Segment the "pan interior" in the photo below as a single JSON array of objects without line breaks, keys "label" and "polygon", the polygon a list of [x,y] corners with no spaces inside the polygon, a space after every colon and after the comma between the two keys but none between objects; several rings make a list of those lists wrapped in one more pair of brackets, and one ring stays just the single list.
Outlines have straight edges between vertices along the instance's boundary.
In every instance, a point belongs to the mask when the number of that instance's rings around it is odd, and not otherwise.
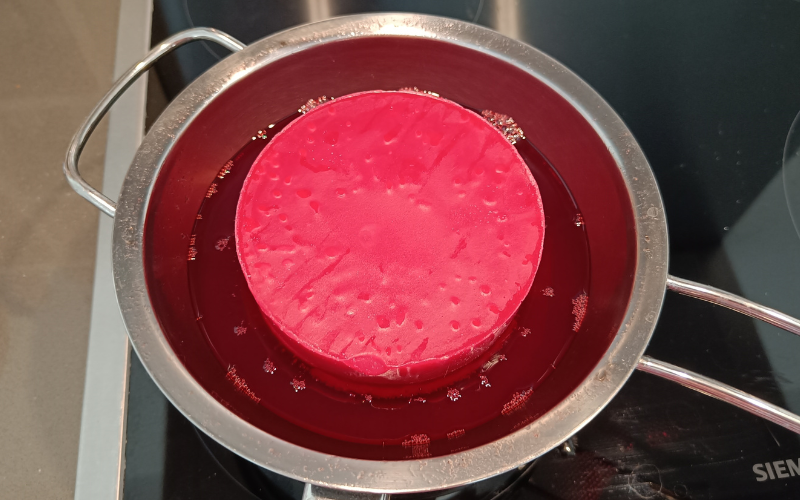
[{"label": "pan interior", "polygon": [[[147,209],[144,233],[145,276],[153,310],[174,352],[201,386],[237,415],[270,434],[303,447],[335,455],[377,460],[390,460],[444,455],[492,442],[535,420],[566,398],[581,384],[605,353],[619,329],[630,298],[636,264],[636,233],[629,194],[614,158],[590,124],[566,100],[537,78],[499,59],[462,46],[428,39],[385,36],[339,41],[311,48],[271,63],[239,81],[214,98],[178,137],[159,173]],[[589,250],[588,308],[580,328],[555,368],[526,400],[524,411],[503,415],[499,407],[495,416],[457,439],[435,439],[416,455],[400,443],[356,442],[323,430],[301,425],[277,411],[268,411],[238,387],[200,329],[189,286],[187,251],[198,211],[221,167],[259,128],[292,114],[306,99],[323,95],[334,96],[375,89],[394,89],[413,86],[429,89],[472,109],[488,109],[512,115],[532,142],[567,185],[579,208]]]}]

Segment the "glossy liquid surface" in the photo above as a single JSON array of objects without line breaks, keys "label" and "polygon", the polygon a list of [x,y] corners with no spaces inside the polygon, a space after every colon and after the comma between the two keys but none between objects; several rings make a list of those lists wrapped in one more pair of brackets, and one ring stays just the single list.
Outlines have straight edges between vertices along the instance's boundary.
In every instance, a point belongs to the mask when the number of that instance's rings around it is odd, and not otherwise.
[{"label": "glossy liquid surface", "polygon": [[417,458],[448,453],[470,447],[470,433],[482,426],[499,424],[514,429],[533,421],[537,415],[526,414],[526,402],[535,396],[535,389],[551,373],[578,332],[586,309],[589,280],[589,255],[585,229],[578,207],[556,171],[531,143],[524,139],[515,145],[538,183],[545,211],[546,237],[541,263],[532,288],[509,327],[502,348],[478,370],[440,390],[411,397],[384,399],[367,394],[332,389],[315,378],[312,368],[297,360],[273,334],[250,292],[238,262],[234,241],[234,220],[239,194],[248,170],[269,139],[299,115],[294,115],[263,130],[223,166],[213,182],[199,211],[188,250],[189,282],[198,322],[221,365],[226,368],[228,381],[255,403],[308,430],[347,442],[403,447],[405,458]]}]

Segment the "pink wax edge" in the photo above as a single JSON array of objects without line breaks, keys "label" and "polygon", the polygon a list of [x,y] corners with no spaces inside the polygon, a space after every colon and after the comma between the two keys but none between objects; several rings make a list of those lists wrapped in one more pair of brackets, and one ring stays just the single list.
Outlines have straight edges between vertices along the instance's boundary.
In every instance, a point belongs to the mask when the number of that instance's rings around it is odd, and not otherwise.
[{"label": "pink wax edge", "polygon": [[[311,365],[321,380],[330,381],[331,385],[345,389],[353,384],[365,388],[372,388],[372,392],[401,395],[407,392],[397,385],[415,386],[429,390],[449,382],[456,376],[463,377],[483,364],[484,360],[502,346],[505,330],[531,288],[541,259],[544,236],[544,212],[537,184],[526,164],[514,147],[509,144],[509,148],[518,163],[524,166],[523,171],[531,185],[537,201],[536,206],[529,209],[538,212],[541,234],[530,263],[533,270],[528,279],[507,302],[507,307],[499,312],[496,323],[485,330],[481,339],[443,356],[396,364],[387,364],[370,369],[368,359],[375,356],[369,352],[349,356],[340,356],[322,349],[317,345],[296,334],[264,305],[250,280],[249,268],[240,242],[247,233],[239,216],[245,208],[242,196],[237,204],[236,233],[236,251],[250,288],[269,324],[274,327],[274,332],[290,350],[302,360]],[[456,103],[440,97],[409,91],[382,91],[378,90],[355,93],[323,103],[292,122],[275,136],[259,155],[247,176],[242,189],[243,194],[253,180],[255,169],[268,154],[272,145],[280,143],[281,136],[287,135],[304,123],[304,118],[318,114],[327,108],[347,100],[367,95],[401,93],[455,105],[483,121],[480,116]],[[484,122],[502,141],[507,141],[502,133]]]}]

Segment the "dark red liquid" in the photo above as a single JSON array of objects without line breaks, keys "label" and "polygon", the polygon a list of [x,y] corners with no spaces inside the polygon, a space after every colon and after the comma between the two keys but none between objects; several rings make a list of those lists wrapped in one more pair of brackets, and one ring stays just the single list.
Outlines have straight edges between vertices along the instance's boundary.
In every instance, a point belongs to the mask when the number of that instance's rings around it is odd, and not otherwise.
[{"label": "dark red liquid", "polygon": [[[449,387],[410,398],[386,399],[332,389],[314,378],[312,370],[292,355],[270,330],[248,288],[237,258],[234,239],[234,221],[239,194],[247,172],[268,141],[258,137],[241,149],[215,179],[199,211],[190,248],[189,283],[198,322],[220,363],[228,370],[228,380],[255,403],[305,429],[347,442],[370,444],[388,449],[383,458],[415,458],[444,454],[485,442],[469,435],[490,425],[492,434],[502,434],[532,421],[536,416],[526,413],[525,402],[536,397],[535,389],[554,369],[576,334],[589,285],[589,247],[577,205],[556,171],[531,143],[523,139],[516,145],[538,184],[544,205],[546,228],[543,256],[531,292],[519,309],[503,347],[484,367]],[[263,131],[270,138],[299,115],[294,115]],[[350,455],[345,448],[340,454]]]}]

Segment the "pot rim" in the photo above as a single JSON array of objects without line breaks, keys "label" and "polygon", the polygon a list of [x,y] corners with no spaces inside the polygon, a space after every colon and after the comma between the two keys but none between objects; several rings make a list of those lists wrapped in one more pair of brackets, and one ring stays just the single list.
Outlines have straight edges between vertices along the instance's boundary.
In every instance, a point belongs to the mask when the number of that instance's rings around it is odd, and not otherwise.
[{"label": "pot rim", "polygon": [[[326,487],[373,493],[410,493],[458,487],[508,471],[551,450],[577,432],[608,404],[628,379],[647,347],[663,302],[667,280],[668,240],[662,201],[654,175],[640,147],[618,115],[588,84],[555,60],[532,47],[491,30],[462,21],[425,15],[403,13],[347,16],[296,27],[265,38],[222,60],[187,87],[166,109],[143,140],[127,174],[117,206],[113,240],[113,262],[116,293],[131,342],[146,369],[163,393],[191,422],[227,448],[258,465],[291,478]],[[446,456],[402,461],[375,461],[341,457],[310,450],[274,437],[237,416],[206,392],[174,354],[155,317],[146,286],[144,263],[144,225],[153,187],[170,149],[190,123],[216,96],[242,78],[275,61],[313,46],[347,39],[380,36],[428,38],[465,47],[500,59],[541,80],[579,111],[607,146],[626,184],[635,221],[637,257],[632,293],[619,330],[601,360],[572,394],[536,421],[492,443]]]}]

